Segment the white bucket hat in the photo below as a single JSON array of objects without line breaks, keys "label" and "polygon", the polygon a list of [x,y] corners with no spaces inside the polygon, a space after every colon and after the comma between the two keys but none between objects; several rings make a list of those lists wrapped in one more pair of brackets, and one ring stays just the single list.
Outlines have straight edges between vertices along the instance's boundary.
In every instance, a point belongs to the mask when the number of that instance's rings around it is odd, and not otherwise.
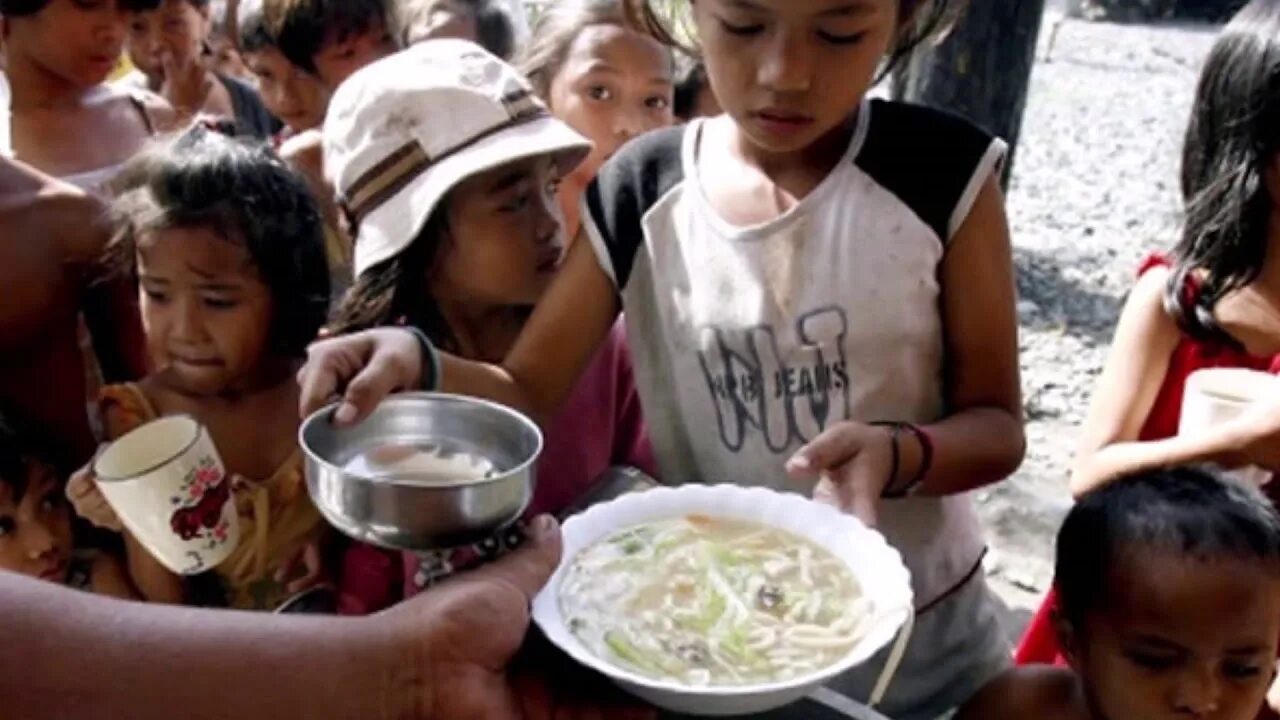
[{"label": "white bucket hat", "polygon": [[411,244],[444,196],[464,179],[516,160],[541,155],[557,155],[565,174],[585,158],[591,143],[549,113],[524,77],[512,67],[471,42],[444,38],[420,43],[367,66],[348,78],[332,96],[323,129],[324,168],[355,239],[354,266],[356,276],[400,253]]}]

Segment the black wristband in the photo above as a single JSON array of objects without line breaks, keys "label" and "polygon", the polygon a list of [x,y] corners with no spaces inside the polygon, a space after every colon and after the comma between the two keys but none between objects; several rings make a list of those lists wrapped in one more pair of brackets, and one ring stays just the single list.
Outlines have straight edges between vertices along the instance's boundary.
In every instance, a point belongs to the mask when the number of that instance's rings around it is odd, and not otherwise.
[{"label": "black wristband", "polygon": [[439,389],[441,377],[441,362],[439,353],[430,339],[422,330],[414,326],[407,325],[403,328],[410,332],[418,340],[421,354],[422,374],[421,389],[428,391],[435,391]]}]

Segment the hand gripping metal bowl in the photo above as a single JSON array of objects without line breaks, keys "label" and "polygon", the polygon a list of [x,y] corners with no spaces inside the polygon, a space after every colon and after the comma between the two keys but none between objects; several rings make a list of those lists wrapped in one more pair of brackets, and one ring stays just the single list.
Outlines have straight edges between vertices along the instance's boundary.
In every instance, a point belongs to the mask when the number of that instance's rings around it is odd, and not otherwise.
[{"label": "hand gripping metal bowl", "polygon": [[[534,465],[543,447],[542,433],[530,419],[506,407],[480,399],[433,393],[406,393],[387,399],[363,423],[340,429],[330,421],[336,405],[318,411],[304,421],[299,432],[300,444],[306,456],[306,480],[315,505],[331,524],[355,539],[384,547],[416,551],[458,547],[483,540],[515,522],[529,505],[535,484]],[[426,483],[409,475],[366,477],[345,469],[355,456],[382,446],[404,444],[433,447],[444,453],[462,452],[487,459],[497,471],[484,479],[467,479],[457,483]]]}]

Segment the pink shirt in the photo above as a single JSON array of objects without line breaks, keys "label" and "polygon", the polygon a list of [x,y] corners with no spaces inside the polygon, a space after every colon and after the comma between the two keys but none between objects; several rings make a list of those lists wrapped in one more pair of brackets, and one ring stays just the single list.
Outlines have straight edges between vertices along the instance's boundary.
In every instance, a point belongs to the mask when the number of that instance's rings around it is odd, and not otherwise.
[{"label": "pink shirt", "polygon": [[[630,465],[652,475],[655,465],[634,381],[624,322],[620,319],[597,352],[559,413],[546,429],[544,450],[537,466],[535,493],[527,517],[545,513],[556,514],[568,508],[591,488],[595,479],[614,465]],[[383,552],[363,547],[354,557],[348,555],[345,576],[355,581],[343,583],[343,595],[348,596],[352,615],[379,609],[385,585],[386,561],[376,557]],[[402,559],[404,594],[406,598],[421,591],[419,571],[420,559],[416,554],[404,553]],[[465,549],[458,552],[458,563],[477,557],[477,551]],[[372,597],[357,603],[355,598],[367,594]]]}]

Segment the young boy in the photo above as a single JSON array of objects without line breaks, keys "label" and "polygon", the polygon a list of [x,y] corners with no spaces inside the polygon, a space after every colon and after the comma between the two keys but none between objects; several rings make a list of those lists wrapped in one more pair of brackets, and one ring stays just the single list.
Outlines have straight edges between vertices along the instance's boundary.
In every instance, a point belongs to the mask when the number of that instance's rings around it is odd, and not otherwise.
[{"label": "young boy", "polygon": [[398,47],[391,30],[386,0],[264,0],[264,13],[269,27],[281,52],[295,65],[315,75],[331,92],[357,70],[396,51]]},{"label": "young boy", "polygon": [[77,337],[77,315],[83,311],[104,376],[113,381],[137,378],[145,372],[145,346],[136,307],[136,292],[128,282],[96,283],[92,270],[108,239],[102,204],[88,194],[9,159],[0,157],[0,289],[0,400],[51,433],[67,456],[56,458],[59,466],[76,467],[90,459],[96,445],[87,413],[85,368]]},{"label": "young boy", "polygon": [[240,55],[256,81],[261,98],[269,111],[286,125],[282,139],[320,128],[323,123],[329,99],[329,92],[319,79],[291,63],[280,50],[275,37],[268,28],[263,0],[243,0],[238,6],[236,34]]},{"label": "young boy", "polygon": [[108,554],[76,550],[70,509],[63,495],[63,483],[56,467],[58,454],[47,445],[23,422],[24,431],[20,431],[12,413],[0,412],[0,569],[115,597],[131,598],[135,596],[119,562]]},{"label": "young boy", "polygon": [[1150,472],[1124,479],[1086,496],[1069,514],[1058,536],[1056,573],[1061,612],[1055,623],[1071,668],[1024,666],[998,677],[961,709],[955,720],[1152,720],[1169,717],[1251,720],[1258,714],[1273,676],[1280,626],[1280,517],[1256,489],[1221,479],[1201,469],[1182,468]]}]

